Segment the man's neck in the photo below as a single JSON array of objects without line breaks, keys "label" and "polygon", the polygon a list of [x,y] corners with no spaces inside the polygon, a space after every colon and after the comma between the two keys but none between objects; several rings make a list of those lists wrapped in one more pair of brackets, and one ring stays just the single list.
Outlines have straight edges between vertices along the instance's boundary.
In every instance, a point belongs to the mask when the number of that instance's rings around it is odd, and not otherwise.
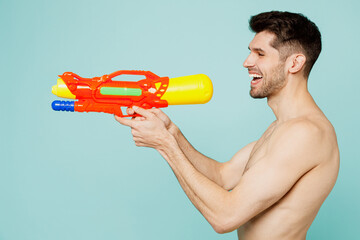
[{"label": "man's neck", "polygon": [[317,106],[315,102],[309,92],[307,88],[307,80],[303,78],[299,79],[292,78],[287,80],[287,84],[283,88],[273,95],[268,97],[268,104],[273,111],[276,117],[278,122],[282,122],[305,115],[311,111],[315,111],[320,110]]}]

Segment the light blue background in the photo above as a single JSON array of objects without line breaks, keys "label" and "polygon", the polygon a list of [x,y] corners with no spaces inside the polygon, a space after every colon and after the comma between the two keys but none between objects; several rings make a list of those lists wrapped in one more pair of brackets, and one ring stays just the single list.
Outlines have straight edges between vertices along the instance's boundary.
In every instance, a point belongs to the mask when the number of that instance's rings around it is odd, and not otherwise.
[{"label": "light blue background", "polygon": [[274,117],[265,100],[254,100],[249,97],[249,78],[242,64],[248,53],[247,47],[253,35],[248,29],[248,19],[259,12],[271,10],[285,10],[304,13],[319,26],[323,37],[323,51],[310,76],[309,89],[336,129],[341,153],[341,168],[336,186],[322,207],[308,234],[308,239],[358,239],[360,193],[359,188],[359,92],[360,86],[358,74],[359,64],[360,22],[358,1],[268,1],[264,0],[242,1],[212,1],[188,0],[184,1],[108,0],[99,1],[71,0],[54,1],[44,0],[23,1],[17,0],[8,1],[0,0],[1,145],[0,176],[0,240],[88,239],[236,239],[236,232],[223,235],[216,234],[183,193],[167,164],[154,149],[135,148],[129,129],[115,122],[112,115],[95,113],[61,113],[52,111],[49,104],[58,97],[51,94],[51,86],[56,83],[57,75],[69,70],[85,77],[99,76],[123,69],[149,70],[161,76],[177,77],[205,72],[212,79],[214,87],[213,99],[207,105],[173,106],[164,110],[181,129],[194,146],[207,155],[220,161],[226,161],[240,148],[259,137]]}]

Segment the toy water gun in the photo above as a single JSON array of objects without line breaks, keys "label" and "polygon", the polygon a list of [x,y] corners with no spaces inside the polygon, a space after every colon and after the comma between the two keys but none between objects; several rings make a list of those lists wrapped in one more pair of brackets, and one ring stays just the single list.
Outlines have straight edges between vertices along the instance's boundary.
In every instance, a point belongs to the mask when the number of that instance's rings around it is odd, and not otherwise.
[{"label": "toy water gun", "polygon": [[[78,99],[78,101],[63,101],[57,100],[52,102],[52,107],[54,111],[87,112],[101,112],[113,114],[122,117],[131,117],[137,115],[124,115],[120,107],[125,107],[138,106],[146,109],[167,107],[168,105],[191,104],[202,104],[207,102],[211,99],[213,91],[211,80],[205,74],[200,74],[176,78],[160,77],[150,71],[128,70],[121,70],[110,74],[92,78],[83,78],[71,72],[66,72],[60,75],[56,85],[52,86],[52,93],[59,97],[73,99]],[[137,81],[118,81],[112,79],[120,75],[139,75],[144,76],[144,79]]]}]

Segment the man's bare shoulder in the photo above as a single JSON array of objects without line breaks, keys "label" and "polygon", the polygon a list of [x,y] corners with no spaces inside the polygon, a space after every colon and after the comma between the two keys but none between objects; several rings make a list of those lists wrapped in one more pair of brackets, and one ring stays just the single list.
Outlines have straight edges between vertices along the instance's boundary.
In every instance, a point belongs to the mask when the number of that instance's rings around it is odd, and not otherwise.
[{"label": "man's bare shoulder", "polygon": [[285,122],[282,127],[282,130],[288,132],[289,135],[295,135],[292,137],[302,138],[307,141],[315,143],[318,147],[322,146],[327,147],[327,145],[334,141],[336,142],[336,136],[335,131],[332,125],[325,115],[321,114],[312,114],[310,115],[306,115],[301,117],[295,118]]},{"label": "man's bare shoulder", "polygon": [[271,141],[270,149],[274,151],[280,151],[280,147],[283,152],[287,152],[292,151],[293,154],[298,154],[311,160],[318,164],[331,158],[330,156],[339,150],[338,149],[335,131],[332,125],[323,114],[314,114],[291,119],[282,123],[278,124],[277,128],[273,135],[273,141]]}]

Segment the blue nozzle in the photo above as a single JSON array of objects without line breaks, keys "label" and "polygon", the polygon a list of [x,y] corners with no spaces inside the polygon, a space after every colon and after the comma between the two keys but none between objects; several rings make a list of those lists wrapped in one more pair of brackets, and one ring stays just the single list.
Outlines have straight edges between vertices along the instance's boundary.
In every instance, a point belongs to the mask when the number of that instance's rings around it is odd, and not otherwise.
[{"label": "blue nozzle", "polygon": [[56,111],[69,111],[74,112],[74,105],[75,101],[63,101],[57,100],[52,102],[52,109]]}]

